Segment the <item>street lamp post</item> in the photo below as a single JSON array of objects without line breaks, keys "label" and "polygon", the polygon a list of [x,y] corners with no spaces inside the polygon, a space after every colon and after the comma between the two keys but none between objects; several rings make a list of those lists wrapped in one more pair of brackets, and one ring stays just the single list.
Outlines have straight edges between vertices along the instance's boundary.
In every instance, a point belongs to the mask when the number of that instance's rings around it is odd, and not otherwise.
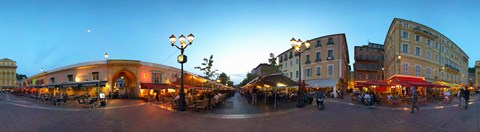
[{"label": "street lamp post", "polygon": [[173,48],[174,46],[181,51],[181,53],[177,58],[177,62],[181,64],[181,85],[179,94],[180,98],[178,104],[178,111],[184,111],[186,110],[186,106],[184,88],[184,77],[183,64],[187,62],[187,56],[184,55],[184,50],[190,45],[191,45],[194,39],[194,35],[193,34],[189,34],[187,40],[188,38],[188,44],[185,40],[185,36],[183,35],[179,36],[180,46],[176,45],[175,46],[176,38],[173,34],[169,37],[171,45]]},{"label": "street lamp post", "polygon": [[399,73],[398,71],[399,76],[401,73],[401,60],[402,56],[400,55],[399,54],[397,62],[399,66],[398,65],[399,71],[398,69]]},{"label": "street lamp post", "polygon": [[[310,48],[310,44],[307,39],[307,41],[303,42],[300,39],[296,40],[293,37],[290,41],[292,47],[293,47],[297,54],[299,58],[299,64],[298,62],[299,68],[299,75],[298,86],[297,103],[297,107],[302,108],[305,104],[303,100],[303,91],[301,87],[302,86],[301,73],[301,54]],[[305,47],[305,48],[302,52],[301,50],[301,46],[304,45]]]},{"label": "street lamp post", "polygon": [[109,57],[108,53],[105,53],[104,58],[105,56],[106,62],[107,72],[106,76],[107,74],[107,80],[106,84],[109,84],[109,88],[110,86],[109,91],[110,99],[112,99],[112,86],[108,83],[109,81],[109,77],[108,62],[108,55]]}]

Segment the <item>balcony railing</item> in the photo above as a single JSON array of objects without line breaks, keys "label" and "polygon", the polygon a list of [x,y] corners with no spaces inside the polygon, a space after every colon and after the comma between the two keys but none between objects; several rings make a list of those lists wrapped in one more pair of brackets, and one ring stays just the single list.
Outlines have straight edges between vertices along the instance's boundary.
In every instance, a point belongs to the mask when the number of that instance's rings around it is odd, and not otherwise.
[{"label": "balcony railing", "polygon": [[330,41],[326,44],[329,45],[333,45],[334,43],[334,41]]},{"label": "balcony railing", "polygon": [[448,64],[445,64],[445,67],[453,70],[459,72],[459,69],[452,66]]},{"label": "balcony railing", "polygon": [[435,35],[430,32],[432,31],[429,31],[425,30],[420,27],[416,27],[415,29],[414,27],[414,31],[418,33],[424,34],[426,36],[430,37],[432,39],[438,39],[438,36]]},{"label": "balcony railing", "polygon": [[333,60],[335,58],[331,56],[326,58],[328,59],[326,60]]}]

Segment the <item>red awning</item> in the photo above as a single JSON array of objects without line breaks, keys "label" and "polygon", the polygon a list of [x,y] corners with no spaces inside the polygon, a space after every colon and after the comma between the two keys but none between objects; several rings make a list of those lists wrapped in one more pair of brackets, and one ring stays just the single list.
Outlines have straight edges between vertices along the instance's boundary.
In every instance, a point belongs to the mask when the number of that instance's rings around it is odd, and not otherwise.
[{"label": "red awning", "polygon": [[381,86],[375,90],[378,92],[386,92],[387,88],[386,86]]},{"label": "red awning", "polygon": [[171,88],[175,88],[175,85],[164,84],[154,83],[141,83],[141,88],[144,89],[164,89]]},{"label": "red awning", "polygon": [[375,80],[371,80],[363,83],[365,85],[373,85],[384,86],[387,84],[381,81]]},{"label": "red awning", "polygon": [[394,76],[389,79],[389,85],[401,85],[409,87],[412,86],[430,87],[434,87],[435,85],[431,83],[424,80],[425,79],[421,77],[409,76]]},{"label": "red awning", "polygon": [[362,84],[359,84],[355,85],[355,87],[369,87],[366,85]]},{"label": "red awning", "polygon": [[356,87],[362,87],[377,86],[386,86],[387,84],[381,81],[373,80],[369,80],[371,81],[361,82],[356,82]]}]

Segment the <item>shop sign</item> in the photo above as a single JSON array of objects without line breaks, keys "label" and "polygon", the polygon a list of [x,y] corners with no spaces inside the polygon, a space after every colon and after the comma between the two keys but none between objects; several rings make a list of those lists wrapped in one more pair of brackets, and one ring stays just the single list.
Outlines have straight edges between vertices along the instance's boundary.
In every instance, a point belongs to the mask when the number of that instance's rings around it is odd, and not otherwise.
[{"label": "shop sign", "polygon": [[96,83],[85,83],[87,84],[82,84],[82,87],[95,87],[99,85]]},{"label": "shop sign", "polygon": [[66,84],[61,87],[78,87],[80,85],[76,84]]}]

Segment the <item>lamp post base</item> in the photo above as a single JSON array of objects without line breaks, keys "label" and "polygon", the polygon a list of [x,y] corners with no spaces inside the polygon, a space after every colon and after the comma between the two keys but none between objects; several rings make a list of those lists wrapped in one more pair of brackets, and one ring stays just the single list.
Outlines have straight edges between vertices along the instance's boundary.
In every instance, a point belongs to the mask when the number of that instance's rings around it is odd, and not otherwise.
[{"label": "lamp post base", "polygon": [[305,101],[304,103],[303,99],[300,99],[297,103],[297,108],[303,108],[305,105]]}]

